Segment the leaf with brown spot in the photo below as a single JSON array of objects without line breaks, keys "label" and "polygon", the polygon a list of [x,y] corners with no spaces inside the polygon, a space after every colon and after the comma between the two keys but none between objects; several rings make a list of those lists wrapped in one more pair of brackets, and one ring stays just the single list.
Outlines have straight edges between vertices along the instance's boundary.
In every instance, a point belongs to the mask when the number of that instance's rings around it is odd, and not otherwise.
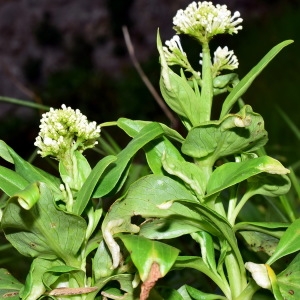
[{"label": "leaf with brown spot", "polygon": [[157,262],[153,262],[151,266],[151,268],[149,274],[147,278],[144,282],[141,287],[140,300],[144,300],[148,299],[150,291],[154,286],[157,280],[162,277],[160,270],[159,264]]}]

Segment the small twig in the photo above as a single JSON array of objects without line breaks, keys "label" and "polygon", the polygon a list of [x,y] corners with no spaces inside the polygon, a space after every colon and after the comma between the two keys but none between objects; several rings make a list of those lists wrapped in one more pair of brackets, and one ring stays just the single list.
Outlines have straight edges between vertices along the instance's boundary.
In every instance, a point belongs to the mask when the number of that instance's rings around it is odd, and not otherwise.
[{"label": "small twig", "polygon": [[133,46],[130,37],[128,30],[126,26],[123,26],[122,28],[125,41],[128,52],[133,64],[141,78],[144,83],[158,104],[170,121],[172,126],[176,128],[178,123],[178,119],[174,116],[170,109],[168,108],[163,100],[157,92],[156,90],[142,69],[135,55]]}]

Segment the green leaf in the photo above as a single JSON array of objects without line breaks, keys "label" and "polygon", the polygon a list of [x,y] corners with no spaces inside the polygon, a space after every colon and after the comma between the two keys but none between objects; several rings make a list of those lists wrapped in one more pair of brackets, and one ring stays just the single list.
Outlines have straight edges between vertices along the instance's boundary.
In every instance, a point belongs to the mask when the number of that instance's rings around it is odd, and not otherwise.
[{"label": "green leaf", "polygon": [[216,259],[214,249],[214,245],[212,237],[208,232],[202,231],[198,231],[200,232],[192,233],[191,235],[194,240],[198,242],[201,248],[201,253],[203,260],[207,265],[209,268],[215,272],[217,272],[216,263]]},{"label": "green leaf", "polygon": [[0,140],[0,157],[1,157],[8,162],[13,163],[14,163],[14,161],[8,149],[8,147],[6,143],[2,140]]},{"label": "green leaf", "polygon": [[95,282],[96,282],[102,278],[108,277],[112,275],[114,271],[112,267],[112,260],[108,249],[103,240],[102,240],[99,245],[94,257],[92,261],[93,268],[93,275]]},{"label": "green leaf", "polygon": [[[227,188],[243,181],[247,179],[263,172],[274,174],[285,174],[289,172],[289,170],[283,167],[280,162],[268,156],[262,156],[253,159],[240,162],[229,162],[222,165],[215,170],[212,174],[207,185],[207,198],[208,196],[221,191]],[[272,194],[281,192],[285,193],[289,188],[290,183],[287,177],[282,177],[278,180],[274,175],[275,181],[274,186],[270,185],[270,181],[268,186],[264,186],[266,191],[267,187],[269,191],[273,191]],[[261,189],[258,191],[262,192],[263,187],[259,185]],[[276,184],[281,184],[279,186]],[[262,179],[266,181],[268,180]]]},{"label": "green leaf", "polygon": [[144,282],[149,278],[150,274],[151,268],[154,264],[158,264],[160,273],[160,277],[164,277],[169,271],[173,265],[179,253],[179,250],[173,247],[163,243],[157,241],[153,241],[146,238],[140,236],[132,235],[118,234],[117,236],[121,239],[127,249],[130,253],[131,258],[134,264],[138,270],[141,279]]},{"label": "green leaf", "polygon": [[9,196],[11,196],[17,192],[23,189],[29,184],[27,180],[25,179],[17,173],[7,168],[0,166],[0,188],[3,192]]},{"label": "green leaf", "polygon": [[53,261],[39,258],[35,258],[32,263],[28,274],[26,280],[24,288],[20,293],[21,299],[28,300],[37,299],[41,296],[46,292],[46,288],[43,282],[42,278],[47,269],[53,265]]},{"label": "green leaf", "polygon": [[38,188],[38,183],[35,183],[28,185],[25,189],[13,195],[14,198],[18,198],[17,199],[21,207],[27,210],[31,209],[36,203],[39,199],[40,195],[39,186]]},{"label": "green leaf", "polygon": [[199,300],[226,300],[227,298],[223,296],[212,294],[205,293],[194,288],[190,286],[186,285],[186,288],[188,292],[192,298],[192,299]]},{"label": "green leaf", "polygon": [[75,202],[73,206],[73,212],[78,215],[81,215],[92,196],[94,189],[99,181],[104,172],[110,164],[116,161],[117,157],[109,155],[100,160],[93,169],[79,191]]},{"label": "green leaf", "polygon": [[278,244],[279,240],[278,238],[275,238],[267,234],[261,232],[251,231],[239,231],[239,233],[243,238],[246,243],[248,248],[255,252],[264,252],[270,256],[274,253],[275,249]]},{"label": "green leaf", "polygon": [[277,276],[277,282],[279,286],[280,291],[284,299],[289,300],[291,300],[300,299],[300,254],[298,254],[288,266],[287,268],[278,275]]},{"label": "green leaf", "polygon": [[139,215],[145,218],[149,217],[175,219],[185,220],[186,224],[192,225],[199,229],[209,230],[213,230],[210,224],[203,220],[200,214],[180,203],[174,202],[175,200],[186,199],[194,203],[199,203],[193,196],[183,185],[168,177],[160,175],[149,175],[140,179],[131,185],[125,197],[116,201],[110,208],[102,224],[102,229],[104,238],[112,254],[115,268],[117,266],[120,258],[120,250],[117,244],[113,239],[113,235],[120,232],[129,232],[134,233],[138,232],[140,228],[136,225],[131,223],[131,217]]},{"label": "green leaf", "polygon": [[221,119],[227,114],[228,114],[231,109],[236,101],[245,93],[250,86],[254,80],[268,64],[284,47],[292,43],[294,41],[290,40],[287,40],[277,45],[270,50],[261,60],[256,66],[252,68],[248,74],[235,86],[229,95],[228,95],[223,104],[221,113],[220,117]]},{"label": "green leaf", "polygon": [[291,185],[291,183],[288,176],[285,175],[279,176],[272,174],[264,173],[262,173],[255,176],[248,178],[248,191],[250,191],[253,193],[271,197],[274,197],[286,194],[290,189]]},{"label": "green leaf", "polygon": [[9,153],[12,159],[15,166],[15,171],[26,180],[30,183],[34,182],[39,181],[46,183],[51,189],[59,200],[61,196],[61,192],[59,188],[61,182],[60,179],[32,165],[28,162],[22,158],[11,148],[2,141],[0,144],[1,145],[0,149],[2,149],[2,153],[7,156],[5,153]]},{"label": "green leaf", "polygon": [[191,268],[199,271],[203,273],[209,277],[212,281],[216,283],[216,284],[228,298],[230,297],[231,293],[230,289],[228,285],[220,275],[215,273],[206,265],[201,257],[193,256],[179,256],[176,261],[172,269],[174,269]]},{"label": "green leaf", "polygon": [[185,141],[182,146],[182,152],[185,154],[195,158],[199,158],[203,159],[212,166],[217,159],[230,155],[245,152],[253,151],[264,145],[267,141],[267,133],[264,128],[264,122],[262,117],[258,114],[253,112],[251,106],[245,105],[239,113],[225,116],[221,121],[211,121],[195,127],[190,130]]},{"label": "green leaf", "polygon": [[184,162],[184,158],[182,157],[180,153],[177,149],[167,138],[163,137],[155,141],[149,143],[144,149],[146,153],[146,157],[148,165],[153,173],[156,174],[165,175],[165,172],[163,166],[162,158],[164,155],[168,157],[172,157],[174,160],[177,159],[177,161]]},{"label": "green leaf", "polygon": [[[131,137],[135,137],[141,130],[143,128],[150,123],[152,123],[151,121],[131,120],[132,119],[123,118],[119,118],[117,122],[118,127],[119,127],[123,130]],[[163,130],[165,135],[166,136],[171,139],[175,140],[181,143],[184,141],[184,138],[175,130],[162,123],[159,123]]]},{"label": "green leaf", "polygon": [[280,258],[300,250],[300,219],[297,219],[288,227],[286,231],[283,235],[278,244],[274,253],[269,259],[266,263],[270,265],[272,264]]},{"label": "green leaf", "polygon": [[17,202],[17,197],[12,197],[4,210],[1,222],[2,228],[8,241],[22,254],[26,256],[37,257],[41,257],[51,259],[60,258],[65,261],[68,265],[77,267],[80,263],[77,259],[77,253],[80,248],[84,238],[87,225],[84,219],[80,217],[60,210],[56,206],[50,189],[43,183],[39,183],[40,197],[37,203],[29,210],[23,210]]},{"label": "green leaf", "polygon": [[19,294],[20,289],[24,286],[5,269],[3,268],[0,268],[0,299],[3,300],[18,300],[20,299]]},{"label": "green leaf", "polygon": [[199,99],[194,91],[187,82],[187,80],[174,73],[171,68],[169,68],[165,59],[164,53],[160,37],[158,32],[157,37],[157,45],[160,56],[161,68],[160,89],[163,97],[165,101],[171,109],[188,122],[191,126],[195,126],[199,124],[200,119],[199,118],[200,114]]},{"label": "green leaf", "polygon": [[146,237],[150,239],[171,239],[198,231],[200,229],[194,224],[189,224],[183,219],[177,218],[173,215],[172,219],[168,218],[164,218],[151,220],[151,218],[148,222],[144,222],[140,227],[139,235]]},{"label": "green leaf", "polygon": [[181,179],[193,192],[200,199],[204,195],[205,191],[206,174],[200,167],[193,163],[187,162],[179,155],[180,159],[178,159],[171,154],[169,154],[167,149],[162,155],[162,163],[164,168],[168,173],[177,177]]},{"label": "green leaf", "polygon": [[97,198],[106,195],[115,187],[122,176],[122,174],[127,167],[130,161],[136,153],[139,150],[151,141],[159,137],[164,133],[161,127],[158,123],[151,123],[146,125],[132,141],[117,155],[117,159],[112,167],[108,169],[103,178],[100,182],[96,188],[94,192],[93,197]]}]

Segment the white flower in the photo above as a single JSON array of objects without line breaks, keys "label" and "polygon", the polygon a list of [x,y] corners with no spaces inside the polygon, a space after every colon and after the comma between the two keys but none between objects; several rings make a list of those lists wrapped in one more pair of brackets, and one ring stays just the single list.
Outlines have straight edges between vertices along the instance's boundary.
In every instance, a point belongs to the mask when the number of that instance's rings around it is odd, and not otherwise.
[{"label": "white flower", "polygon": [[215,7],[211,2],[203,1],[205,2],[193,2],[187,6],[186,10],[178,10],[177,13],[173,19],[174,28],[178,34],[182,33],[190,35],[200,40],[200,42],[208,42],[214,35],[226,33],[232,34],[243,28],[240,24],[244,21],[240,17],[240,12],[235,12],[232,16],[230,11],[228,10],[226,5],[221,5],[217,4]]},{"label": "white flower", "polygon": [[167,46],[163,46],[163,50],[165,55],[166,60],[169,65],[173,65],[177,64],[186,67],[187,63],[187,56],[182,47],[179,36],[178,35],[174,35],[171,39],[166,41],[165,44]]},{"label": "white flower", "polygon": [[222,49],[221,47],[218,47],[216,51],[214,52],[214,56],[212,68],[213,75],[214,77],[220,73],[220,71],[225,69],[229,70],[233,70],[237,68],[238,68],[239,63],[237,58],[234,54],[233,50],[229,51],[227,46]]},{"label": "white flower", "polygon": [[34,144],[36,146],[41,149],[37,152],[43,157],[50,155],[60,160],[69,149],[83,151],[86,149],[92,147],[97,143],[97,139],[100,135],[100,126],[97,126],[96,122],[88,122],[87,117],[82,114],[78,109],[74,110],[69,107],[67,107],[63,104],[61,109],[56,109],[50,108],[50,111],[43,114],[41,121],[39,134]]}]

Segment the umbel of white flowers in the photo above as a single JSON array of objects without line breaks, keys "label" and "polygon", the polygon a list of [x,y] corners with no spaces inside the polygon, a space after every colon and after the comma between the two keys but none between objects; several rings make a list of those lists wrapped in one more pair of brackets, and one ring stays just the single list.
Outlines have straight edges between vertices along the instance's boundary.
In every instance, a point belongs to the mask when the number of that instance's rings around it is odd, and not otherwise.
[{"label": "umbel of white flowers", "polygon": [[97,139],[99,138],[101,129],[99,125],[97,126],[96,122],[88,122],[87,117],[81,113],[78,109],[74,110],[63,104],[60,109],[56,109],[50,108],[50,111],[43,114],[39,128],[41,129],[34,144],[39,148],[38,152],[42,157],[51,156],[59,160],[65,156],[67,152],[77,150],[82,152],[86,149],[94,147],[97,143]]},{"label": "umbel of white flowers", "polygon": [[240,14],[238,11],[231,15],[231,11],[228,10],[226,5],[221,5],[217,4],[215,7],[211,2],[203,1],[205,2],[193,2],[184,10],[179,10],[173,19],[174,27],[175,31],[179,34],[183,33],[191,36],[197,39],[202,43],[207,43],[214,36],[218,34],[228,33],[229,34],[237,33],[242,28],[241,24],[243,20],[240,18]]},{"label": "umbel of white flowers", "polygon": [[[200,72],[196,73],[193,69],[189,62],[181,44],[180,38],[178,34],[186,34],[196,39],[202,44],[207,44],[213,36],[220,34],[230,34],[237,33],[242,27],[241,25],[242,19],[239,12],[235,12],[232,16],[226,5],[218,5],[214,6],[211,2],[203,1],[205,2],[193,2],[184,10],[179,10],[173,19],[174,28],[177,33],[170,40],[166,41],[163,50],[168,65],[179,65],[187,71],[191,72],[198,77],[200,76]],[[227,46],[223,48],[218,47],[214,54],[212,65],[212,76],[213,78],[220,74],[221,71],[226,69],[231,70],[238,68],[238,61],[232,50],[229,50]],[[199,64],[203,64],[201,59]],[[202,53],[199,55],[202,57]]]}]

